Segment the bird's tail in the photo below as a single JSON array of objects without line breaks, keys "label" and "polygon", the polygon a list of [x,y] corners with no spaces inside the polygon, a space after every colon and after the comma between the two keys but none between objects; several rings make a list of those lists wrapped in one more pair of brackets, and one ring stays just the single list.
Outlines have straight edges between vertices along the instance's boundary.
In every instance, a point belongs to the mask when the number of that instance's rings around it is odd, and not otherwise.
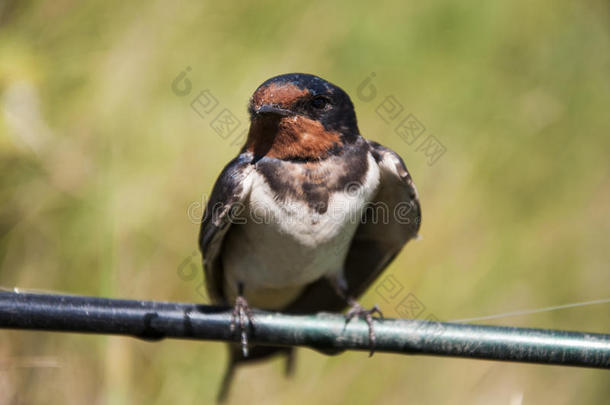
[{"label": "bird's tail", "polygon": [[229,344],[229,361],[217,395],[217,403],[221,403],[225,402],[229,394],[236,368],[238,366],[242,364],[260,361],[276,355],[286,356],[285,373],[286,376],[291,376],[294,372],[296,360],[295,349],[290,347],[253,346],[249,351],[248,357],[243,357],[241,346],[234,344]]},{"label": "bird's tail", "polygon": [[216,400],[218,404],[223,403],[226,401],[228,394],[233,378],[235,371],[236,363],[229,358],[229,363],[226,370],[219,389]]}]

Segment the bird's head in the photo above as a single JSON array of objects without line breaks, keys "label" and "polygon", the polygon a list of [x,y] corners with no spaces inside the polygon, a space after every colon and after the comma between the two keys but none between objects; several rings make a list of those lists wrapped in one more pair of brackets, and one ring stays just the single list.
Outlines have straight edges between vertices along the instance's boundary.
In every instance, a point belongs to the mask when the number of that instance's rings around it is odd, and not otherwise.
[{"label": "bird's head", "polygon": [[248,107],[251,120],[251,125],[245,148],[259,158],[265,156],[288,160],[317,160],[340,152],[341,148],[357,139],[359,134],[353,105],[348,95],[340,88],[319,77],[308,74],[294,73],[273,77],[259,86],[251,97]]}]

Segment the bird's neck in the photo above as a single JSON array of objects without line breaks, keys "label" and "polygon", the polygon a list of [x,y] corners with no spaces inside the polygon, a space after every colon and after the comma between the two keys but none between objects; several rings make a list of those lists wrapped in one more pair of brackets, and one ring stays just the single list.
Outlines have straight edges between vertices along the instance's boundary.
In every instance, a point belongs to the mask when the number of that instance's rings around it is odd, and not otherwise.
[{"label": "bird's neck", "polygon": [[255,156],[260,158],[264,156],[286,160],[311,160],[322,159],[341,149],[343,145],[340,134],[335,131],[326,130],[320,122],[298,115],[273,119],[253,119],[245,146],[246,151],[252,152]]}]

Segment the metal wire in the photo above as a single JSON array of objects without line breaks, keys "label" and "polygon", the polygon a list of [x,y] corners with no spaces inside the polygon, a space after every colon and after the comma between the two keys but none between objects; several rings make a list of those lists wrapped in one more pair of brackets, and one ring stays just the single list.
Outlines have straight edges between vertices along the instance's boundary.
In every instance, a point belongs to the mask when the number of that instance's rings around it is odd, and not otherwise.
[{"label": "metal wire", "polygon": [[[230,331],[231,313],[230,308],[178,303],[110,299],[90,297],[50,294],[38,294],[0,291],[0,328],[48,331],[125,335],[150,340],[173,338],[226,341],[240,341],[239,331]],[[463,324],[399,319],[375,319],[376,352],[445,356],[610,369],[610,335],[606,334]],[[355,319],[346,324],[345,317],[339,314],[293,315],[258,311],[254,311],[254,321],[249,330],[249,343],[276,346],[303,346],[321,350],[337,349],[369,351],[368,327],[364,321]]]}]

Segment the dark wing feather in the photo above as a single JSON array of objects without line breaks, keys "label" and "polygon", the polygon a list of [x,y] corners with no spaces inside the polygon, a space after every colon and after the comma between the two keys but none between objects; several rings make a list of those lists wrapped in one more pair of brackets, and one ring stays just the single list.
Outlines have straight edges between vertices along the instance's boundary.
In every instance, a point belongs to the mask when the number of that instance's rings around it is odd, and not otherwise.
[{"label": "dark wing feather", "polygon": [[[348,296],[359,297],[374,281],[395,257],[409,240],[417,236],[421,220],[421,211],[416,189],[403,161],[395,152],[374,142],[369,141],[370,151],[379,167],[381,176],[379,189],[373,202],[365,212],[362,223],[357,229],[345,262],[344,271],[348,286]],[[326,279],[322,279],[311,284],[286,311],[297,313],[310,313],[320,311],[340,311],[346,307],[345,301],[339,297]],[[386,209],[387,217],[383,217],[383,213],[375,209]]]},{"label": "dark wing feather", "polygon": [[220,258],[223,239],[229,229],[239,204],[244,202],[250,191],[250,183],[246,181],[253,168],[251,164],[252,158],[249,154],[240,154],[224,168],[214,186],[203,216],[199,237],[199,244],[203,257],[203,265],[206,278],[206,287],[213,302],[220,304],[226,304],[223,291],[223,272]]},{"label": "dark wing feather", "polygon": [[[416,189],[409,173],[401,157],[390,149],[369,140],[372,154],[380,168],[380,187],[375,200],[378,205],[372,205],[373,210],[368,210],[363,224],[359,226],[354,238],[346,260],[345,271],[350,293],[354,296],[359,296],[367,289],[396,256],[409,240],[417,237],[421,221],[421,210]],[[388,207],[387,213],[390,217],[382,218],[377,215],[376,207]]]},{"label": "dark wing feather", "polygon": [[[236,209],[248,198],[250,191],[250,183],[247,178],[254,169],[252,162],[252,155],[248,153],[242,153],[224,168],[214,186],[203,216],[199,238],[199,243],[202,254],[207,290],[213,302],[219,304],[232,305],[225,298],[223,288],[223,272],[221,259],[222,245],[223,240],[237,214]],[[285,355],[290,360],[293,355],[294,348],[259,346],[251,347],[248,358],[243,357],[241,346],[237,344],[229,344],[229,364],[219,392],[218,400],[222,400],[227,394],[231,383],[235,367],[241,363],[261,360],[274,355]]]}]

